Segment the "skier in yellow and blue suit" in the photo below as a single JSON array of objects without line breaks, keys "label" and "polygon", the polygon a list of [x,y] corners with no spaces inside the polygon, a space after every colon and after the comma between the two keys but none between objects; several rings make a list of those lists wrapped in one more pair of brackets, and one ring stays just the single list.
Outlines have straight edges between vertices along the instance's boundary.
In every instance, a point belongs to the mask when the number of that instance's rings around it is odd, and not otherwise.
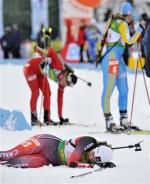
[{"label": "skier in yellow and blue suit", "polygon": [[[126,44],[130,45],[136,43],[141,35],[145,26],[145,23],[142,19],[138,26],[135,32],[131,37],[130,34],[129,24],[134,21],[133,20],[133,8],[131,4],[127,2],[125,2],[121,4],[118,16],[112,19],[108,32],[106,40],[106,50],[104,54],[104,56],[101,63],[101,66],[103,74],[103,90],[101,102],[106,124],[106,127],[107,131],[117,131],[121,129],[123,130],[129,128],[128,115],[127,116],[128,88],[126,72],[126,67],[125,63],[123,59],[123,55],[125,48]],[[112,114],[111,116],[110,103],[110,98],[114,89],[116,85],[119,93],[118,102],[120,117],[120,126],[117,126],[114,122]]]}]

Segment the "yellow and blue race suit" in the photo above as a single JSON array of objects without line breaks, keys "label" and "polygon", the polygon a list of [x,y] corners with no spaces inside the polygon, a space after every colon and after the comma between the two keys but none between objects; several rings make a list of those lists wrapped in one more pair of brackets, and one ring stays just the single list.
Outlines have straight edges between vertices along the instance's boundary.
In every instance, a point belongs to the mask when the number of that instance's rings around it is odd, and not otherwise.
[{"label": "yellow and blue race suit", "polygon": [[123,59],[123,55],[125,48],[125,44],[131,45],[137,42],[143,30],[140,26],[138,26],[135,32],[131,37],[128,24],[125,20],[121,19],[113,19],[110,25],[107,36],[106,46],[107,50],[106,50],[104,58],[102,59],[101,66],[103,74],[103,89],[101,101],[102,107],[104,114],[110,113],[110,98],[115,87],[116,85],[119,93],[118,104],[120,112],[121,111],[127,110],[127,106],[128,98],[127,100],[128,94],[128,87],[126,71],[126,67],[125,63]]}]

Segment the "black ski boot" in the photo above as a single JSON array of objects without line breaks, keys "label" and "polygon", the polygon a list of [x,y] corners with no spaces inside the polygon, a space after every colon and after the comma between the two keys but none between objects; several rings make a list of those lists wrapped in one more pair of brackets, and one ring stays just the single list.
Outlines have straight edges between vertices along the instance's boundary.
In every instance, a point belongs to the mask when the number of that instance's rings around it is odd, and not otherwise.
[{"label": "black ski boot", "polygon": [[135,130],[140,131],[140,128],[139,127],[130,125],[130,122],[128,120],[127,110],[123,110],[125,111],[120,111],[120,126],[124,127],[125,130]]},{"label": "black ski boot", "polygon": [[55,125],[53,126],[59,125],[57,124],[59,123],[55,122],[49,118],[49,116],[50,114],[48,110],[44,110],[44,125],[48,125],[46,126],[51,125]]},{"label": "black ski boot", "polygon": [[68,118],[64,118],[60,117],[60,125],[68,125],[69,123],[69,119]]},{"label": "black ski boot", "polygon": [[42,126],[42,123],[38,120],[37,115],[37,113],[35,112],[31,112],[31,126]]},{"label": "black ski boot", "polygon": [[124,127],[125,130],[129,130],[130,128],[129,122],[128,119],[127,110],[124,110],[120,111],[120,126]]},{"label": "black ski boot", "polygon": [[123,127],[119,126],[114,123],[114,120],[111,114],[112,113],[107,113],[109,114],[104,114],[106,124],[106,128],[108,132],[115,132],[113,133],[117,132],[115,133],[122,131]]}]

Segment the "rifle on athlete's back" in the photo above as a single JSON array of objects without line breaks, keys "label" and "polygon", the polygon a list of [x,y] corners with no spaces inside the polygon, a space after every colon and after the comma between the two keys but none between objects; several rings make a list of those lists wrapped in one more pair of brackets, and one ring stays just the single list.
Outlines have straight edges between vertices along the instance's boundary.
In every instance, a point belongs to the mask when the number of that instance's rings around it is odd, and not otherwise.
[{"label": "rifle on athlete's back", "polygon": [[[104,47],[106,46],[106,44],[108,32],[109,29],[114,18],[115,19],[121,19],[125,20],[125,18],[119,13],[115,14],[110,14],[110,17],[107,23],[105,32],[102,39],[101,43],[101,47],[99,51],[98,52],[97,56],[96,67],[97,67],[99,63],[101,63],[102,60],[106,55],[109,51],[111,51],[114,46],[118,44],[117,43],[121,40],[120,39],[113,44],[110,48],[104,52]],[[103,55],[103,51],[104,53]]]},{"label": "rifle on athlete's back", "polygon": [[97,57],[96,66],[96,68],[101,61],[102,59],[102,52],[104,48],[106,42],[108,31],[112,21],[113,17],[113,15],[111,14],[106,26],[105,32],[102,39],[101,43],[101,47],[99,51],[98,52]]}]

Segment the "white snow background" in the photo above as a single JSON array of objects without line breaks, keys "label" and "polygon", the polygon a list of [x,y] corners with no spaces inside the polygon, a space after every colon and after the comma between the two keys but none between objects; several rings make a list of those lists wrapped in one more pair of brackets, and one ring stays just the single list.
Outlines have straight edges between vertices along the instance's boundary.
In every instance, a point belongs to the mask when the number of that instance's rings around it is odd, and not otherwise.
[{"label": "white snow background", "polygon": [[[57,183],[66,184],[79,183],[81,184],[88,183],[92,184],[97,183],[101,184],[105,183],[126,184],[146,184],[150,183],[150,135],[129,135],[125,134],[113,135],[105,133],[105,125],[101,107],[101,94],[103,86],[102,79],[102,72],[97,70],[75,68],[76,74],[88,81],[92,82],[92,87],[88,87],[85,83],[79,80],[76,86],[72,88],[68,87],[65,91],[64,100],[64,117],[69,117],[70,121],[75,123],[89,125],[89,127],[77,126],[44,127],[40,129],[34,127],[32,130],[16,131],[10,131],[0,128],[0,150],[6,150],[11,148],[28,138],[37,134],[46,133],[54,135],[64,139],[66,139],[83,135],[90,135],[101,141],[106,141],[114,147],[119,146],[125,146],[136,143],[143,140],[142,146],[142,151],[136,152],[132,149],[114,150],[114,157],[112,161],[118,166],[115,168],[110,168],[100,171],[78,178],[70,178],[70,176],[80,174],[94,169],[87,169],[69,168],[65,166],[54,167],[50,166],[46,166],[34,169],[29,169],[11,168],[4,166],[0,166],[0,184],[53,184]],[[30,117],[29,106],[30,92],[22,72],[24,66],[20,65],[14,65],[9,64],[5,65],[0,65],[0,107],[10,110],[17,110],[22,111],[30,125]],[[132,121],[138,126],[144,129],[150,129],[150,111],[142,74],[138,73],[136,91]],[[52,95],[51,96],[51,116],[53,120],[58,120],[57,111],[57,86],[54,82],[50,81]],[[111,105],[112,113],[117,124],[119,121],[118,104],[118,93],[116,88],[111,99]],[[128,109],[130,118],[133,90],[134,78],[135,74],[128,73],[129,91],[129,100]],[[40,112],[41,100],[41,94],[38,101],[38,113]],[[150,91],[150,79],[146,78],[149,91]]]}]

